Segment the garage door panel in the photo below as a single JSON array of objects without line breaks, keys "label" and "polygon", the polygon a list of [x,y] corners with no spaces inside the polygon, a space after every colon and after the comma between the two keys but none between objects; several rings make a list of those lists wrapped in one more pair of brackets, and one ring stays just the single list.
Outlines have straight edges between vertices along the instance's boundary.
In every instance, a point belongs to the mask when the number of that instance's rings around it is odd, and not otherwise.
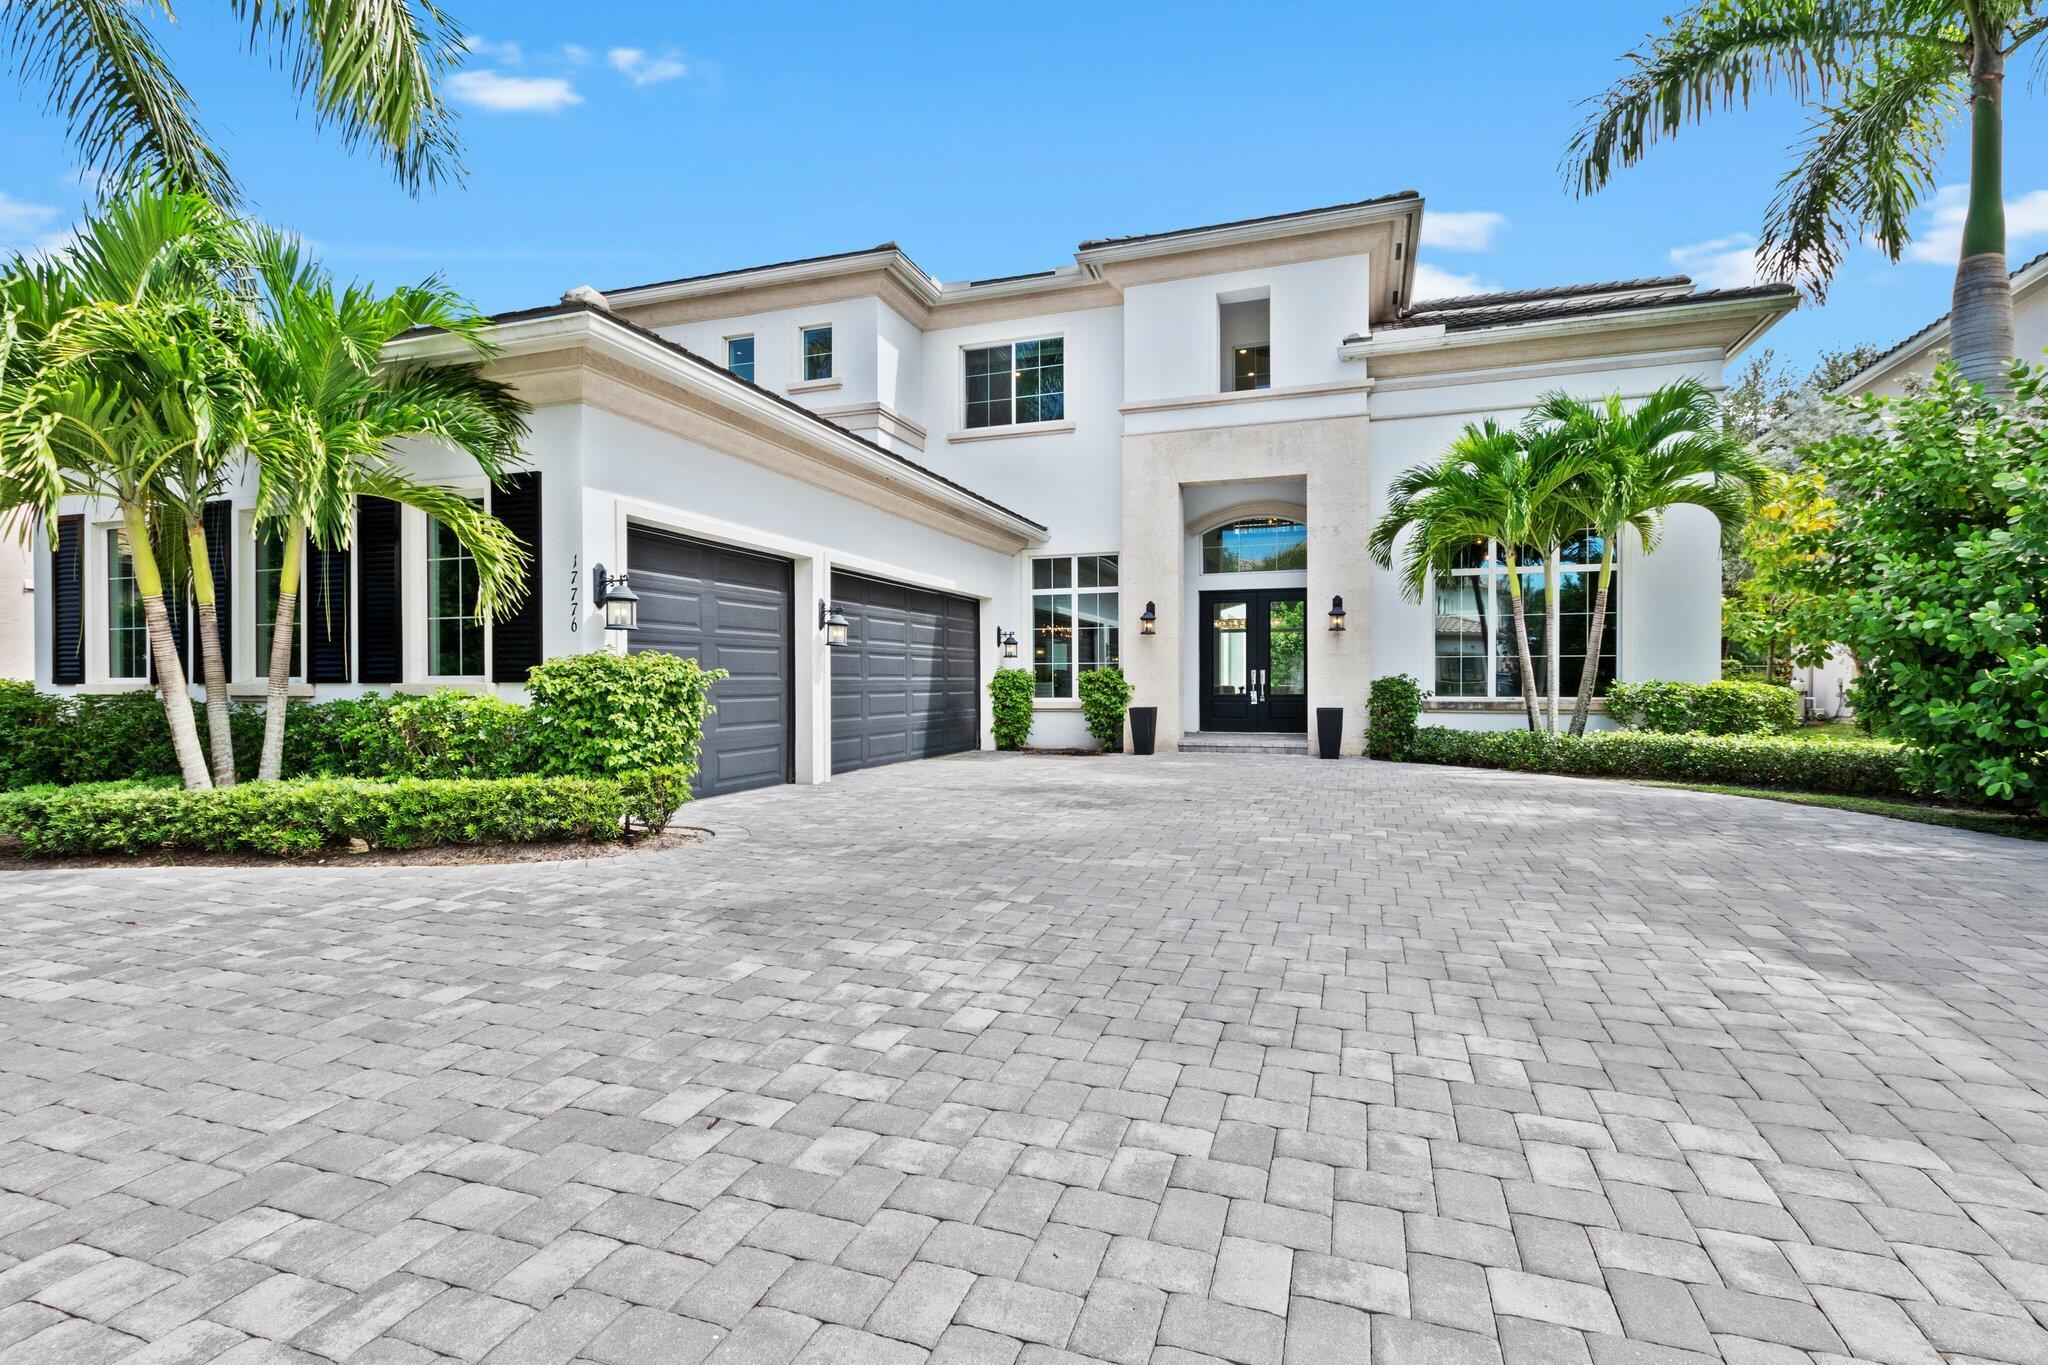
[{"label": "garage door panel", "polygon": [[849,621],[849,646],[833,652],[833,768],[836,772],[968,750],[978,746],[980,733],[979,606],[973,601],[856,575],[836,574],[833,581],[834,602]]},{"label": "garage door panel", "polygon": [[637,527],[629,532],[629,572],[642,604],[632,646],[636,651],[652,649],[694,659],[707,669],[724,669],[732,676],[713,684],[694,793],[701,797],[789,781],[792,767],[793,649],[794,628],[793,573],[791,562]]}]

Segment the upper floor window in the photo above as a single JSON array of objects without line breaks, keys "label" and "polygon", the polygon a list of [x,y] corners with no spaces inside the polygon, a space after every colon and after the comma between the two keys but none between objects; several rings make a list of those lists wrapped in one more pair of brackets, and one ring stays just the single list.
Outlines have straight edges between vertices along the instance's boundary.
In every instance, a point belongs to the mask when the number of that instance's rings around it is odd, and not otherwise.
[{"label": "upper floor window", "polygon": [[1267,389],[1271,384],[1271,321],[1270,298],[1265,289],[1221,295],[1218,301],[1218,321],[1222,352],[1222,387],[1225,392],[1241,392]]},{"label": "upper floor window", "polygon": [[428,635],[428,674],[435,677],[480,677],[486,672],[484,624],[474,611],[480,582],[474,559],[448,526],[429,518],[427,539]]},{"label": "upper floor window", "polygon": [[833,328],[829,325],[804,327],[800,333],[801,373],[804,382],[828,380],[833,377]]},{"label": "upper floor window", "polygon": [[[1459,553],[1450,576],[1435,586],[1435,692],[1438,696],[1483,699],[1521,698],[1522,684],[1505,560],[1496,541],[1477,541]],[[1602,539],[1590,529],[1567,540],[1560,557],[1560,688],[1567,693],[1576,692],[1586,651],[1602,546]],[[1545,574],[1540,551],[1518,551],[1516,567],[1524,598],[1533,665],[1540,679],[1547,675],[1548,642],[1545,637]],[[1595,675],[1597,693],[1604,693],[1615,677],[1618,652],[1618,604],[1623,578],[1618,563],[1610,588]]]},{"label": "upper floor window", "polygon": [[1064,337],[1050,337],[965,350],[965,427],[971,429],[1056,421],[1064,418]]},{"label": "upper floor window", "polygon": [[1075,699],[1078,675],[1095,668],[1120,665],[1120,623],[1118,561],[1114,554],[1037,558],[1032,560],[1032,649],[1037,698]]},{"label": "upper floor window", "polygon": [[1233,391],[1251,391],[1269,388],[1271,381],[1271,349],[1269,343],[1233,348]]},{"label": "upper floor window", "polygon": [[1306,568],[1306,528],[1303,523],[1286,518],[1268,517],[1238,520],[1210,530],[1203,537],[1203,574],[1302,570]]},{"label": "upper floor window", "polygon": [[755,379],[755,337],[748,335],[727,338],[725,342],[726,352],[726,366],[731,373],[744,380],[751,382]]},{"label": "upper floor window", "polygon": [[127,549],[125,530],[110,527],[106,533],[108,604],[108,676],[113,679],[142,679],[148,676],[149,649],[145,612],[132,556]]}]

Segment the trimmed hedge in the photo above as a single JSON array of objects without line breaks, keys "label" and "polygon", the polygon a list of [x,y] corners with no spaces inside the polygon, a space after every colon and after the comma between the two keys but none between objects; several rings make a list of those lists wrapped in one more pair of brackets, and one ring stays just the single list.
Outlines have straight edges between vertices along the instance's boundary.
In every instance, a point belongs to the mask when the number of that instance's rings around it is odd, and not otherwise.
[{"label": "trimmed hedge", "polygon": [[1418,729],[1418,722],[1426,697],[1419,682],[1409,674],[1382,676],[1372,682],[1369,694],[1366,739],[1367,754],[1374,759],[1400,761],[1406,758]]},{"label": "trimmed hedge", "polygon": [[1415,732],[1407,761],[1568,775],[1631,778],[1763,787],[1858,795],[1911,795],[1906,750],[1886,743],[1812,743],[1770,736],[1673,735],[1623,730],[1575,737],[1524,731],[1469,731],[1431,725]]},{"label": "trimmed hedge", "polygon": [[345,779],[249,784],[222,790],[185,791],[174,786],[123,784],[37,788],[0,796],[0,836],[12,836],[26,855],[137,853],[172,850],[290,855],[347,847],[356,839],[374,849],[402,850],[429,846],[621,838],[629,817],[658,829],[687,796],[689,776],[676,768],[633,774],[622,779],[567,777],[375,782]]},{"label": "trimmed hedge", "polygon": [[1788,733],[1798,728],[1802,720],[1799,694],[1789,687],[1763,682],[1728,680],[1697,683],[1656,681],[1611,684],[1607,692],[1609,716],[1627,729],[1667,734],[1756,735]]},{"label": "trimmed hedge", "polygon": [[1033,701],[1035,693],[1035,678],[1031,670],[1020,668],[998,668],[988,681],[993,736],[997,749],[1013,750],[1022,748],[1028,741],[1033,721]]},{"label": "trimmed hedge", "polygon": [[695,773],[712,684],[727,677],[725,670],[704,670],[694,660],[650,650],[630,655],[595,652],[556,657],[531,668],[527,683],[533,752],[533,770],[545,774],[612,774],[661,768],[682,768]]}]

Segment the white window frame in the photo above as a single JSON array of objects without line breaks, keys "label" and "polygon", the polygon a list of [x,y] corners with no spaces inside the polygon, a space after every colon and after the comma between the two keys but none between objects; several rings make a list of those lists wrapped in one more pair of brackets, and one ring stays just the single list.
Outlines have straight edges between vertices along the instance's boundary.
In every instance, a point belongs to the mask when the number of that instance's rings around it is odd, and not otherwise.
[{"label": "white window frame", "polygon": [[[1429,611],[1430,692],[1439,700],[1454,703],[1498,702],[1522,705],[1523,694],[1500,694],[1497,689],[1503,633],[1508,636],[1508,649],[1513,650],[1512,605],[1504,584],[1507,569],[1497,541],[1490,540],[1485,566],[1451,570],[1449,577],[1460,580],[1484,579],[1495,585],[1491,596],[1482,602],[1482,623],[1487,603],[1498,602],[1499,622],[1486,631],[1485,690],[1483,694],[1436,692],[1438,652],[1435,622],[1440,619],[1437,600],[1443,584],[1434,580],[1430,586]],[[1603,632],[1602,653],[1612,646],[1616,661],[1616,681],[1620,681],[1622,619],[1617,595],[1609,601],[1615,615],[1611,628]],[[1540,589],[1532,595],[1525,591],[1524,606],[1528,620],[1540,623],[1545,611],[1544,593]],[[1587,577],[1590,590],[1596,585],[1599,567],[1597,559],[1589,564],[1571,560],[1562,567],[1577,569]],[[1544,578],[1547,568],[1540,557],[1518,562],[1519,573]],[[1618,594],[1623,576],[1623,558],[1618,545],[1612,566],[1611,593]],[[1560,672],[1560,689],[1575,693],[1578,679],[1576,671]],[[1540,658],[1531,658],[1539,673],[1546,667]],[[1532,680],[1540,695],[1544,678]],[[1605,696],[1605,691],[1596,688],[1595,697]]]},{"label": "white window frame", "polygon": [[[1083,593],[1109,595],[1116,599],[1116,633],[1115,665],[1121,666],[1123,638],[1122,613],[1122,568],[1120,549],[1025,556],[1026,653],[1034,679],[1034,706],[1045,709],[1064,709],[1078,705],[1078,680],[1084,670],[1078,656],[1079,611],[1077,598]],[[1074,633],[1072,685],[1068,693],[1042,697],[1036,694],[1036,658],[1037,602],[1040,597],[1065,597]],[[1109,557],[1117,561],[1118,586],[1107,588],[1084,588],[1079,585],[1079,560]],[[1067,561],[1069,585],[1065,588],[1038,589],[1035,585],[1035,566],[1038,561]]]},{"label": "white window frame", "polygon": [[125,534],[125,521],[112,521],[100,525],[96,530],[101,571],[97,576],[99,624],[97,630],[101,676],[110,683],[146,685],[150,680],[153,661],[145,612],[143,628],[143,651],[141,672],[133,675],[115,675],[111,672],[113,659],[112,640],[113,621],[111,596],[114,577],[112,570],[116,555],[111,538]]},{"label": "white window frame", "polygon": [[725,367],[738,378],[737,373],[733,368],[731,350],[734,343],[741,341],[754,342],[753,375],[744,377],[747,382],[758,383],[760,351],[756,333],[749,332],[728,335],[721,338],[725,351]]},{"label": "white window frame", "polygon": [[[1005,433],[1071,429],[1073,424],[1067,408],[1068,389],[1065,382],[1068,363],[1064,332],[1056,331],[962,343],[957,347],[955,392],[956,398],[956,430],[968,438]],[[1015,348],[1019,345],[1054,340],[1062,342],[1061,417],[1027,422],[1016,422],[1015,365]],[[968,425],[968,390],[967,354],[971,351],[988,350],[1006,346],[1011,352],[1009,379],[1012,422],[974,427]]]},{"label": "white window frame", "polygon": [[[841,383],[837,365],[838,358],[836,324],[830,320],[798,325],[795,331],[795,353],[793,371],[794,380],[789,387],[793,390],[831,387]],[[814,378],[807,375],[805,349],[805,334],[822,330],[830,335],[830,349],[828,353],[828,370],[824,376]]]},{"label": "white window frame", "polygon": [[[494,632],[488,619],[480,619],[483,647],[480,672],[463,674],[440,674],[431,671],[433,660],[431,623],[432,589],[429,551],[431,520],[424,511],[405,507],[405,523],[401,528],[406,556],[405,582],[417,585],[404,593],[407,604],[414,607],[407,632],[408,667],[401,672],[431,685],[462,685],[487,684],[493,675]],[[490,509],[490,487],[485,480],[465,480],[445,485],[449,489]]]},{"label": "white window frame", "polygon": [[[236,677],[230,681],[256,685],[266,685],[267,679],[259,669],[258,628],[259,599],[257,577],[259,520],[252,509],[243,508],[236,511],[237,553],[233,568],[237,601],[248,605],[236,607],[234,627],[237,645],[234,654]],[[307,672],[307,632],[306,625],[308,574],[310,567],[302,546],[294,630],[295,666],[288,681],[293,687],[305,683]],[[267,658],[259,659],[267,667]]]}]

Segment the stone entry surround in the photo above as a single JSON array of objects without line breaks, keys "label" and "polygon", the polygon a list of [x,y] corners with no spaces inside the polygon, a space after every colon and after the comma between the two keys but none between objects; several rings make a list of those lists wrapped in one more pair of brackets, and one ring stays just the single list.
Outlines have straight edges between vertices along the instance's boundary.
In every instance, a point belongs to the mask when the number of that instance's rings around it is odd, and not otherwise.
[{"label": "stone entry surround", "polygon": [[1064,758],[974,754],[723,798],[690,809],[718,838],[664,855],[552,867],[0,872],[0,1361],[545,1362],[1240,1365],[1586,1362],[1608,1365],[2048,1360],[2048,847],[1781,804],[1566,779],[1283,757]]}]

